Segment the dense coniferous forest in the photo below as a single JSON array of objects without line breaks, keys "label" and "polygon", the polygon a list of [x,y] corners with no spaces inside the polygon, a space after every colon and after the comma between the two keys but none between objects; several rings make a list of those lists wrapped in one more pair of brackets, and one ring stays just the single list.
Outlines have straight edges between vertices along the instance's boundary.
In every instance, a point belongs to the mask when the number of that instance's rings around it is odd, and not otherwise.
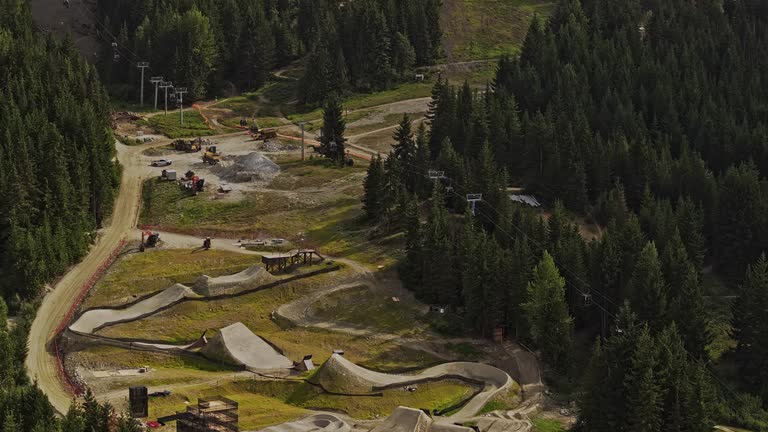
[{"label": "dense coniferous forest", "polygon": [[[27,352],[27,337],[35,311],[28,301],[39,295],[43,284],[60,274],[86,252],[94,229],[99,227],[110,209],[118,177],[117,167],[113,161],[114,143],[109,125],[108,98],[94,71],[75,51],[70,42],[59,43],[36,32],[26,0],[7,0],[0,2],[0,109],[0,189],[4,195],[0,207],[0,363],[0,429],[4,432],[66,432],[107,431],[134,432],[139,430],[126,419],[113,417],[111,407],[99,404],[88,394],[83,405],[76,405],[65,418],[59,421],[46,397],[28,378],[24,362]],[[3,296],[16,312],[12,324],[8,320],[8,308]]]},{"label": "dense coniferous forest", "polygon": [[[331,94],[342,94],[349,91],[383,90],[409,75],[414,66],[432,64],[440,54],[439,1],[367,0],[341,3],[335,0],[251,0],[201,1],[105,0],[98,2],[97,25],[104,47],[100,69],[104,80],[117,97],[131,98],[127,92],[139,78],[135,62],[150,61],[151,73],[188,88],[192,99],[211,97],[227,90],[248,91],[262,87],[273,69],[304,57],[307,66],[300,93],[303,103],[320,104]],[[112,47],[112,42],[117,43],[116,52]],[[115,52],[121,57],[114,61]]]},{"label": "dense coniferous forest", "polygon": [[[768,37],[760,30],[768,24],[768,10],[762,2],[750,0],[703,1],[563,0],[548,21],[534,18],[519,57],[500,60],[495,78],[482,93],[466,85],[456,89],[442,80],[435,85],[428,118],[431,129],[412,132],[407,118],[400,124],[389,158],[372,160],[365,184],[364,210],[380,230],[405,229],[406,254],[399,268],[402,281],[425,302],[450,306],[452,318],[444,321],[446,331],[469,328],[486,337],[501,326],[510,335],[531,342],[556,374],[583,381],[579,395],[579,431],[709,431],[717,420],[767,431],[768,378],[766,374],[768,267],[761,255],[768,245],[768,160],[765,153]],[[716,325],[705,296],[702,276],[713,272],[741,290],[733,308],[733,335],[739,347],[725,356],[739,368],[739,382],[724,382],[714,371],[711,351]],[[522,186],[548,204],[546,215],[508,200],[508,186]],[[598,338],[586,374],[572,356],[586,348],[574,341],[574,333]],[[573,215],[601,225],[601,236],[585,240]],[[467,193],[483,193],[474,215],[468,211]],[[433,187],[429,169],[445,172]],[[422,208],[427,207],[427,223],[419,223]]]},{"label": "dense coniferous forest", "polygon": [[37,34],[24,1],[8,1],[0,21],[0,156],[0,188],[4,197],[0,206],[0,292],[14,310],[21,301],[36,297],[44,284],[63,272],[68,266],[78,261],[87,250],[93,231],[99,227],[110,211],[119,175],[114,158],[114,140],[110,129],[108,97],[100,83],[95,70],[79,57],[70,42],[58,43]]}]

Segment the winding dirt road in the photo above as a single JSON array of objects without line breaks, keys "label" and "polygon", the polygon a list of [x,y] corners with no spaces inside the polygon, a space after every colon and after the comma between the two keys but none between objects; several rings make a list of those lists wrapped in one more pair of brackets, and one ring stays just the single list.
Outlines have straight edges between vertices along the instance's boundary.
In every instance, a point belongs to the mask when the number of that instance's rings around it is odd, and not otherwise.
[{"label": "winding dirt road", "polygon": [[28,375],[36,381],[58,412],[65,413],[70,405],[72,396],[67,390],[60,377],[58,363],[52,345],[54,334],[77,298],[79,292],[135,225],[138,213],[142,169],[133,169],[140,165],[139,156],[148,146],[130,147],[117,143],[118,159],[124,167],[122,179],[111,222],[108,226],[99,232],[98,240],[84,259],[67,273],[44,298],[32,325],[28,341],[29,351],[26,361]]}]

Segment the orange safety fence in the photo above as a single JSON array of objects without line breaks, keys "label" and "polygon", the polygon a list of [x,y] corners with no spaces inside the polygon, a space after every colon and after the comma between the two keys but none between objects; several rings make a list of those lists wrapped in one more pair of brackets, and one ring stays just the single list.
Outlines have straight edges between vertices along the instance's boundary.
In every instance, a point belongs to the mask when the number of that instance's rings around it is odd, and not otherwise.
[{"label": "orange safety fence", "polygon": [[62,381],[65,385],[70,394],[77,395],[82,394],[83,390],[79,384],[73,382],[66,372],[63,363],[60,350],[58,344],[58,340],[72,319],[75,312],[82,302],[88,292],[103,275],[112,264],[125,246],[127,242],[126,238],[122,238],[119,243],[107,258],[82,286],[70,308],[60,323],[56,331],[54,338],[54,352],[57,360],[58,372]]}]

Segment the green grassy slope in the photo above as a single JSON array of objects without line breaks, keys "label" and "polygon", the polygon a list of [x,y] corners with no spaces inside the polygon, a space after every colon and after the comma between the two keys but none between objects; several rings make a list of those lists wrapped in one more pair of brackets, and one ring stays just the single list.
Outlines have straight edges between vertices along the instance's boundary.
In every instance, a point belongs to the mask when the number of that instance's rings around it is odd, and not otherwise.
[{"label": "green grassy slope", "polygon": [[541,16],[547,16],[555,4],[555,0],[443,0],[441,15],[441,26],[443,30],[443,45],[448,63],[482,59],[495,58],[505,54],[517,52],[525,36],[531,18],[535,12]]}]

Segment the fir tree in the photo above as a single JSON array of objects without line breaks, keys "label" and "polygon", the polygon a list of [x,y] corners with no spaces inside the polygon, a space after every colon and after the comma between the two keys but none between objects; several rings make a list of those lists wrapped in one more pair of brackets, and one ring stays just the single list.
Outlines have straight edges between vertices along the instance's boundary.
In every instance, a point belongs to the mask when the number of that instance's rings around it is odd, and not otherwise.
[{"label": "fir tree", "polygon": [[742,379],[747,383],[756,394],[765,400],[768,400],[768,343],[764,342],[768,339],[768,260],[764,253],[754,264],[748,267],[740,292],[740,296],[734,310],[735,326],[738,343],[737,352]]},{"label": "fir tree", "polygon": [[532,278],[527,287],[526,301],[523,305],[529,324],[532,338],[541,351],[545,360],[558,368],[564,368],[571,341],[572,319],[569,315],[565,299],[565,280],[561,277],[552,257],[546,250],[539,264],[534,268]]},{"label": "fir tree", "polygon": [[376,157],[372,158],[364,182],[364,187],[363,208],[366,218],[373,221],[379,221],[387,210],[384,206],[385,190],[385,183],[384,172],[381,158],[378,154]]},{"label": "fir tree", "polygon": [[628,407],[625,430],[629,432],[661,432],[662,410],[662,396],[660,387],[656,380],[655,369],[657,365],[656,352],[653,339],[647,326],[644,326],[637,338],[633,352],[631,356],[629,370],[625,378],[625,390],[627,395]]},{"label": "fir tree", "polygon": [[668,308],[667,287],[663,277],[657,251],[653,242],[649,242],[643,249],[638,258],[628,286],[628,295],[632,302],[633,309],[637,311],[640,319],[648,322],[655,328],[661,328],[667,319]]},{"label": "fir tree", "polygon": [[452,255],[453,251],[448,224],[448,215],[442,190],[438,187],[433,191],[430,214],[424,232],[423,250],[424,254],[423,260],[424,264],[422,276],[423,286],[421,297],[423,301],[430,303],[437,303],[450,304],[455,302],[456,293],[454,293],[455,286],[451,273],[448,269],[452,268]]},{"label": "fir tree", "polygon": [[346,125],[343,115],[343,109],[339,100],[332,97],[326,103],[323,110],[323,122],[320,153],[340,164],[344,162],[346,138],[344,136]]}]

